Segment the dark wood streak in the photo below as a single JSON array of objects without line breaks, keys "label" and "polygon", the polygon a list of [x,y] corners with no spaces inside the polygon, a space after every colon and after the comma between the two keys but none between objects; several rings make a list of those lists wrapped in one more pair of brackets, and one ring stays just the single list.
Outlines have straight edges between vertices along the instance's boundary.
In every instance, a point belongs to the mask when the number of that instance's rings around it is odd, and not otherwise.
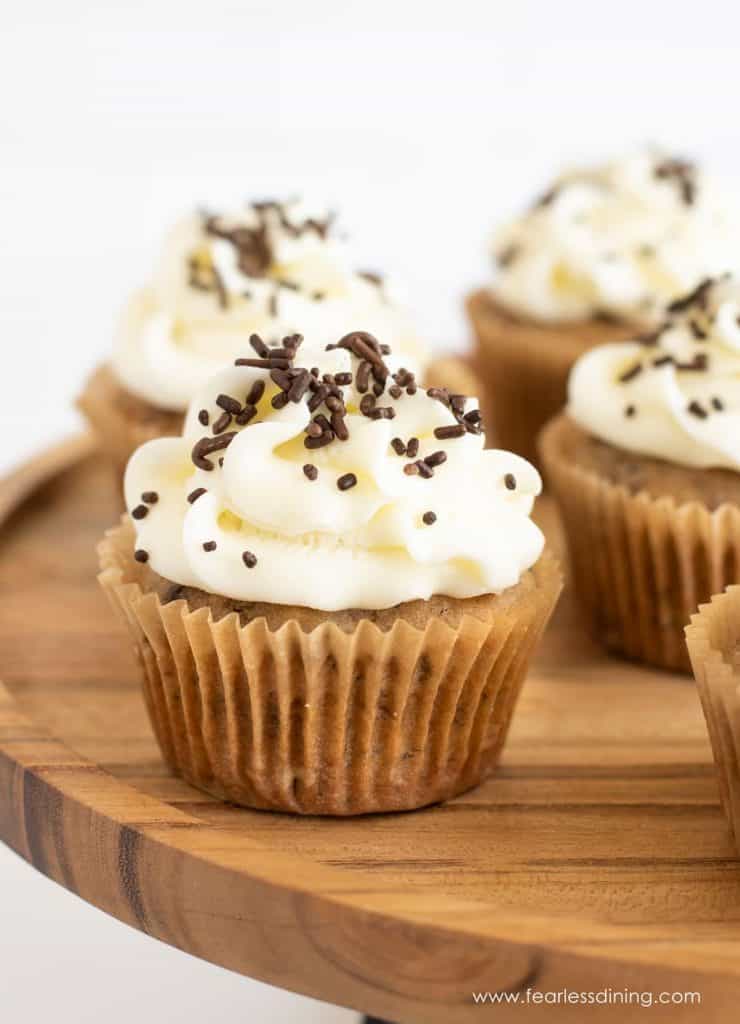
[{"label": "dark wood streak", "polygon": [[[72,866],[68,857],[64,831],[65,804],[62,794],[33,771],[26,771],[23,776],[23,805],[25,838],[33,865],[49,878],[58,881],[73,892],[77,892]],[[56,864],[48,857],[46,846],[50,836],[54,851]]]},{"label": "dark wood streak", "polygon": [[138,862],[142,834],[127,825],[122,825],[119,833],[117,862],[120,885],[127,903],[133,913],[138,926],[148,934],[151,930],[149,920],[143,900],[139,877]]}]

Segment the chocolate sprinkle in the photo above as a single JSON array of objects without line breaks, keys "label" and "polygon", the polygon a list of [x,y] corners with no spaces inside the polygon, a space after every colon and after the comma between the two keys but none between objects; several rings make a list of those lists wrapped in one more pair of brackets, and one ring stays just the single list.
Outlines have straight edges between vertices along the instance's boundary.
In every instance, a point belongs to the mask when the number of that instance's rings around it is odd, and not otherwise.
[{"label": "chocolate sprinkle", "polygon": [[137,549],[134,553],[134,557],[137,562],[141,563],[145,563],[149,560],[149,555],[147,551],[143,549]]},{"label": "chocolate sprinkle", "polygon": [[436,514],[431,510],[424,513],[422,517],[423,522],[427,525],[431,525],[435,523],[437,518]]},{"label": "chocolate sprinkle", "polygon": [[708,357],[706,353],[696,353],[690,361],[675,364],[677,369],[683,371],[702,372],[707,370],[708,364]]},{"label": "chocolate sprinkle", "polygon": [[625,416],[629,418],[633,417],[636,413],[636,407],[632,404],[628,404],[625,408],[624,412]]},{"label": "chocolate sprinkle", "polygon": [[242,553],[242,560],[246,567],[250,569],[256,567],[258,559],[252,552],[247,550]]},{"label": "chocolate sprinkle", "polygon": [[233,416],[228,412],[223,412],[214,423],[212,429],[214,436],[223,433],[231,424]]},{"label": "chocolate sprinkle", "polygon": [[700,402],[696,400],[692,400],[687,407],[687,411],[698,418],[703,419],[707,418],[708,414]]},{"label": "chocolate sprinkle", "polygon": [[419,449],[419,439],[415,437],[411,437],[407,443],[406,449],[406,453],[408,457],[413,459],[417,456]]},{"label": "chocolate sprinkle", "polygon": [[696,195],[696,166],[687,160],[672,158],[663,161],[655,166],[654,174],[656,178],[675,182],[683,202],[687,205],[693,205]]},{"label": "chocolate sprinkle", "polygon": [[205,457],[208,455],[226,448],[237,435],[236,431],[224,433],[216,437],[206,437],[202,438],[194,445],[191,455],[192,460],[197,467],[207,471],[213,471],[214,465]]},{"label": "chocolate sprinkle", "polygon": [[142,501],[147,504],[152,505],[157,503],[159,499],[159,494],[155,491],[147,491],[142,493],[141,498]]},{"label": "chocolate sprinkle", "polygon": [[308,463],[303,466],[303,471],[308,480],[315,481],[318,477],[319,472],[316,466],[312,464]]},{"label": "chocolate sprinkle", "polygon": [[307,449],[312,450],[318,449],[324,447],[329,444],[334,440],[334,432],[330,430],[325,432],[318,437],[306,437],[304,441],[304,445]]},{"label": "chocolate sprinkle", "polygon": [[512,491],[516,489],[517,484],[516,477],[511,473],[507,473],[504,477],[504,484],[507,489]]},{"label": "chocolate sprinkle", "polygon": [[149,510],[147,506],[143,504],[140,504],[133,509],[131,513],[132,518],[136,520],[141,520],[145,518],[148,514]]},{"label": "chocolate sprinkle", "polygon": [[256,406],[263,396],[265,389],[265,385],[264,381],[260,379],[255,381],[252,385],[245,401],[245,406]]},{"label": "chocolate sprinkle", "polygon": [[641,363],[636,363],[630,368],[622,373],[618,378],[620,383],[627,383],[639,375],[642,371],[643,367]]},{"label": "chocolate sprinkle", "polygon": [[199,487],[190,492],[190,493],[187,497],[187,501],[192,504],[201,496],[206,493],[206,489],[202,487]]},{"label": "chocolate sprinkle", "polygon": [[235,422],[240,426],[246,426],[257,413],[257,409],[255,405],[251,405],[247,404],[239,414],[235,418]]},{"label": "chocolate sprinkle", "polygon": [[211,540],[211,541],[204,542],[202,546],[204,551],[209,553],[217,549],[217,545],[216,541]]},{"label": "chocolate sprinkle", "polygon": [[693,335],[696,340],[705,340],[707,337],[707,331],[702,328],[694,319],[689,322],[689,327]]},{"label": "chocolate sprinkle", "polygon": [[394,437],[390,443],[394,451],[398,456],[402,456],[406,455],[407,451],[407,447],[399,437]]},{"label": "chocolate sprinkle", "polygon": [[201,409],[198,414],[198,419],[202,426],[208,426],[210,421],[209,412],[205,409]]},{"label": "chocolate sprinkle", "polygon": [[228,413],[235,415],[241,411],[241,405],[237,400],[230,396],[220,393],[216,400],[216,405]]},{"label": "chocolate sprinkle", "polygon": [[249,342],[254,351],[262,358],[268,357],[269,352],[269,348],[260,337],[258,334],[254,333],[249,337]]},{"label": "chocolate sprinkle", "polygon": [[725,407],[723,401],[719,397],[715,396],[711,400],[712,407],[717,411],[723,411]]},{"label": "chocolate sprinkle", "polygon": [[497,255],[497,263],[500,268],[505,269],[509,267],[517,258],[521,251],[521,246],[515,243],[511,243],[503,248]]},{"label": "chocolate sprinkle", "polygon": [[445,426],[435,428],[434,432],[434,436],[438,439],[442,440],[456,438],[463,436],[466,432],[465,426],[461,424]]},{"label": "chocolate sprinkle", "polygon": [[683,312],[695,305],[703,309],[713,282],[711,278],[705,278],[691,291],[687,294],[678,298],[667,306],[667,312],[672,314]]},{"label": "chocolate sprinkle", "polygon": [[337,479],[337,486],[340,491],[346,491],[357,485],[357,476],[353,473],[347,473]]}]

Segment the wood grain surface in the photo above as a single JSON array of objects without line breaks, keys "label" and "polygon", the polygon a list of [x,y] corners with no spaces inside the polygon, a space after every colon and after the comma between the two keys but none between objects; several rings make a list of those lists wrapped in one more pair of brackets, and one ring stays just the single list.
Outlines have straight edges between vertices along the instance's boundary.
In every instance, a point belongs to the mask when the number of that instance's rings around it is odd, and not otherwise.
[{"label": "wood grain surface", "polygon": [[[0,491],[0,838],[41,871],[115,917],[187,952],[277,985],[408,1024],[548,1019],[554,1022],[593,1019],[593,1006],[475,1006],[473,991],[588,990],[698,991],[702,1005],[602,1006],[598,1016],[608,1020],[705,1021],[734,1020],[740,993],[740,870],[720,808],[706,733],[693,681],[628,665],[603,655],[583,637],[574,608],[564,599],[524,690],[501,768],[487,784],[445,805],[409,814],[359,819],[301,819],[238,809],[216,802],[167,774],[147,723],[130,648],[96,584],[95,542],[119,512],[119,499],[109,473],[83,439],[62,447],[20,470]],[[538,513],[554,531],[553,512],[544,501]]]}]

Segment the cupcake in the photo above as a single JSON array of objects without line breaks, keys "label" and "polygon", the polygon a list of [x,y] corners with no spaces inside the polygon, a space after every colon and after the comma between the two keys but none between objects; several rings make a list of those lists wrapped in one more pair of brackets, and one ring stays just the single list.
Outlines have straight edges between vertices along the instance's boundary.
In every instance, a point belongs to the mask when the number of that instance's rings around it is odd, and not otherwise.
[{"label": "cupcake", "polygon": [[740,280],[727,276],[705,282],[668,307],[668,317],[660,328],[631,342],[609,344],[592,349],[578,360],[570,376],[567,409],[545,428],[540,442],[544,465],[560,508],[569,546],[574,582],[594,634],[609,648],[660,667],[684,670],[690,668],[682,632],[698,605],[740,578]]},{"label": "cupcake", "polygon": [[199,214],[187,217],[169,236],[152,283],[131,296],[120,320],[111,359],[93,373],[78,403],[121,472],[133,450],[148,439],[180,434],[186,409],[205,379],[242,352],[253,332],[272,342],[300,329],[307,338],[339,336],[360,321],[387,339],[405,358],[408,369],[419,371],[422,351],[410,321],[397,304],[381,275],[353,269],[347,245],[341,239],[333,217],[296,200],[285,202],[255,202],[233,215]]},{"label": "cupcake", "polygon": [[740,587],[733,586],[723,593],[715,596],[694,615],[686,632],[688,648],[706,720],[718,777],[722,805],[729,822],[735,843],[740,853]]},{"label": "cupcake", "polygon": [[650,151],[641,151],[629,158],[605,166],[564,174],[518,219],[500,230],[495,240],[493,255],[497,270],[495,283],[470,295],[467,304],[477,342],[477,363],[485,399],[483,413],[498,444],[535,461],[536,438],[543,424],[565,405],[568,372],[578,357],[595,345],[631,339],[658,326],[668,302],[697,286],[705,277],[739,267],[737,238],[740,221],[736,211],[694,164]]},{"label": "cupcake", "polygon": [[101,582],[131,633],[142,667],[145,699],[162,753],[173,771],[212,795],[246,806],[302,813],[344,815],[415,808],[463,792],[489,774],[497,761],[531,655],[560,591],[560,573],[529,513],[541,483],[535,469],[514,454],[484,450],[477,402],[439,388],[424,391],[387,346],[365,332],[354,332],[325,347],[289,335],[276,347],[253,335],[252,350],[209,380],[191,404],[181,437],[154,439],[135,451],[124,476],[128,513],[100,544]]}]

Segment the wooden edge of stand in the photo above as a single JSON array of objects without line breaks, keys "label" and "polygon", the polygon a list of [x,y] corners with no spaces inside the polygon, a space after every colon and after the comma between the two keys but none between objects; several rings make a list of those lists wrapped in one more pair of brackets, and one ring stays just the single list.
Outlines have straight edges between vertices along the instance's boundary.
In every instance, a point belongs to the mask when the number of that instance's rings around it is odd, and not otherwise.
[{"label": "wooden edge of stand", "polygon": [[[484,904],[462,903],[443,893],[437,903],[400,889],[392,890],[368,873],[342,873],[281,853],[206,823],[130,787],[52,737],[22,714],[10,693],[0,683],[0,839],[45,875],[123,922],[191,954],[277,986],[409,1024],[480,1021],[481,1008],[473,1002],[472,991],[524,993],[535,984],[544,991],[635,987],[657,991],[712,989],[702,1006],[702,1020],[721,1020],[722,1008],[740,997],[740,978],[728,973],[704,973],[651,961],[630,959],[628,932],[605,923],[599,944],[580,949],[565,921],[561,930],[556,919],[493,913]],[[0,526],[44,483],[93,453],[93,441],[83,436],[57,446],[16,470],[0,487]],[[500,1020],[528,1020],[540,1007],[501,1005],[495,1009]],[[694,1006],[653,1007],[656,1020],[690,1020]],[[571,1019],[569,1006],[550,1007],[554,1021]]]}]

